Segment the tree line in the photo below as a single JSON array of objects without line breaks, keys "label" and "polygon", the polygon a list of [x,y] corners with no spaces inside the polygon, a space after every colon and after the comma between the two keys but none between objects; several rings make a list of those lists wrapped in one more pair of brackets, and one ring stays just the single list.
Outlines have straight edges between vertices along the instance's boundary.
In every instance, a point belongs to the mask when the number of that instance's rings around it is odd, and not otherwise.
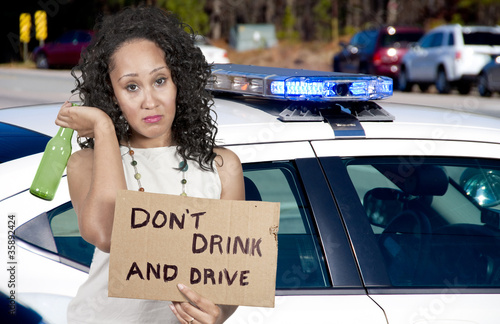
[{"label": "tree line", "polygon": [[[231,29],[238,24],[268,23],[274,25],[279,39],[299,41],[312,41],[335,42],[343,36],[349,37],[355,32],[364,28],[399,24],[420,26],[428,29],[444,23],[452,23],[488,25],[496,25],[500,23],[500,0],[25,0],[21,1],[6,1],[0,12],[0,26],[5,35],[0,42],[0,63],[20,59],[19,48],[7,35],[19,35],[19,14],[25,12],[33,14],[38,10],[47,10],[48,22],[48,41],[52,41],[66,31],[73,29],[92,29],[97,18],[102,15],[111,14],[127,6],[154,5],[175,12],[198,33],[217,40],[229,40]],[[37,46],[37,42],[33,39],[29,44],[30,51]]]},{"label": "tree line", "polygon": [[266,23],[275,25],[279,38],[303,41],[335,41],[340,35],[351,35],[360,29],[384,25],[415,25],[428,29],[441,24],[448,23],[495,25],[500,24],[500,0],[338,0],[180,0],[148,0],[144,1],[124,0],[109,0],[104,4],[115,10],[125,6],[145,4],[158,6],[175,12],[197,32],[215,39],[228,39],[232,27],[238,24]]}]

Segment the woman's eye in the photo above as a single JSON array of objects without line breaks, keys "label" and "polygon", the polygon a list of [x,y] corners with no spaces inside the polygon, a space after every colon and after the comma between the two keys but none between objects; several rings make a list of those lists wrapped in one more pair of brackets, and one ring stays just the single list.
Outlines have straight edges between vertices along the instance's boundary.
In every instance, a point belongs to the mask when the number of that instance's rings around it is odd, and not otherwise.
[{"label": "woman's eye", "polygon": [[155,85],[159,86],[164,84],[166,82],[166,78],[160,78],[155,81]]},{"label": "woman's eye", "polygon": [[131,84],[127,85],[126,89],[129,91],[132,91],[133,92],[137,90],[138,88],[138,86],[134,84]]}]

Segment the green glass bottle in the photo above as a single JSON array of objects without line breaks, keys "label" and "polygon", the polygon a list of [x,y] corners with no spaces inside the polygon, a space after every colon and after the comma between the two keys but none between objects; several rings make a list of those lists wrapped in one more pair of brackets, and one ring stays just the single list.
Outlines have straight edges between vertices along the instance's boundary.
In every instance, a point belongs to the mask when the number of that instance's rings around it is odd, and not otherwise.
[{"label": "green glass bottle", "polygon": [[58,132],[47,144],[36,174],[30,188],[30,193],[40,198],[47,200],[53,200],[69,158],[72,152],[72,146],[71,142],[74,129],[66,128],[61,127]]}]

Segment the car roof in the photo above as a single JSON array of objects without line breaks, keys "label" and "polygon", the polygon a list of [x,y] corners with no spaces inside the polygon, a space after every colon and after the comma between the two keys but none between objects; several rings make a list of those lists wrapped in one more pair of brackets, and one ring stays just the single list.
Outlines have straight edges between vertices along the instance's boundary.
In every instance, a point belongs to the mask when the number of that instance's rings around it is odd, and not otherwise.
[{"label": "car roof", "polygon": [[[351,118],[345,119],[345,113],[340,115],[338,121],[333,117],[328,121],[291,121],[285,122],[278,119],[280,110],[287,102],[274,101],[240,96],[225,98],[215,98],[214,110],[218,126],[216,142],[220,146],[247,145],[265,143],[305,142],[316,140],[320,141],[327,140],[343,141],[354,138],[349,131],[342,131],[347,122],[348,126],[356,120]],[[376,104],[393,117],[394,121],[359,121],[363,134],[354,135],[355,139],[394,139],[460,141],[467,143],[479,142],[488,143],[500,143],[500,118],[452,110],[386,102],[379,100]],[[0,109],[0,122],[24,128],[50,136],[56,134],[59,127],[54,122],[61,104],[45,104],[35,106]],[[42,152],[0,164],[2,180],[11,185],[0,188],[0,200],[22,191],[29,187],[36,170],[32,166],[37,164]],[[73,151],[78,150],[77,137],[73,135]],[[9,141],[7,137],[0,140]]]},{"label": "car roof", "polygon": [[496,26],[476,25],[470,25],[450,24],[446,24],[448,25],[444,25],[438,26],[432,29],[432,31],[445,29],[443,30],[450,30],[458,28],[458,29],[472,31],[470,32],[481,31],[490,31],[499,32],[500,34],[500,26]]},{"label": "car roof", "polygon": [[58,128],[55,124],[55,119],[62,103],[58,103],[56,104],[45,104],[37,105],[6,108],[0,109],[0,122],[1,122],[28,129],[45,135],[52,136],[56,133]]},{"label": "car roof", "polygon": [[369,31],[378,32],[382,32],[386,31],[390,28],[394,28],[397,32],[401,33],[410,32],[422,32],[425,30],[422,28],[417,26],[405,25],[383,25],[385,26],[381,26],[374,28],[368,28],[360,31],[359,33],[361,33]]},{"label": "car roof", "polygon": [[[286,142],[345,138],[341,132],[335,132],[331,124],[323,121],[295,121],[285,122],[278,120],[279,114],[283,108],[287,106],[287,101],[272,100],[243,96],[216,97],[214,109],[219,130],[217,138],[219,144],[230,145],[266,142],[270,141],[266,136],[260,137],[255,135],[261,133],[274,132],[272,141]],[[437,139],[432,130],[440,130],[439,140],[457,140],[479,142],[500,143],[500,118],[442,108],[394,103],[377,100],[376,105],[384,110],[394,117],[394,121],[359,121],[365,132],[364,137],[368,138],[425,139]],[[52,137],[59,128],[54,122],[61,104],[44,104],[32,106],[0,109],[0,121],[6,123],[35,131]],[[340,104],[347,107],[349,103]],[[343,116],[339,115],[339,121]]]}]

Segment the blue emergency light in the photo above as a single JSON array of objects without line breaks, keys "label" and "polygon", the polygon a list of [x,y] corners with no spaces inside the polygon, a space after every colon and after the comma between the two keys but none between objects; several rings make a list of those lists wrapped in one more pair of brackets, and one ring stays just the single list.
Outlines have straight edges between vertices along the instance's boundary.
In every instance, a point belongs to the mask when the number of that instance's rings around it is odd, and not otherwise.
[{"label": "blue emergency light", "polygon": [[206,88],[210,90],[267,97],[277,99],[304,101],[362,101],[382,99],[393,95],[393,82],[391,78],[380,76],[365,75],[295,69],[276,68],[268,67],[231,64],[219,64],[212,67],[212,76]]}]

